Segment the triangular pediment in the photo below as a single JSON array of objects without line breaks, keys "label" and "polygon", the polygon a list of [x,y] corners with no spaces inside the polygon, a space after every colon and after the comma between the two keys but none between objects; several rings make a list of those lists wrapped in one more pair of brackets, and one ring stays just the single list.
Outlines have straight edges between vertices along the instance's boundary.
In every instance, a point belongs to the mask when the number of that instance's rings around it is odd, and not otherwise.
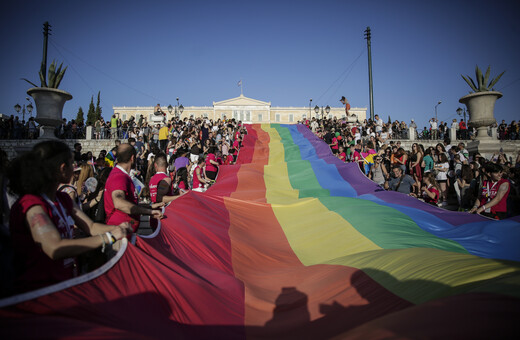
[{"label": "triangular pediment", "polygon": [[271,104],[270,102],[266,102],[246,97],[242,95],[238,97],[229,99],[222,101],[217,102],[213,102],[214,107],[215,106],[270,106]]}]

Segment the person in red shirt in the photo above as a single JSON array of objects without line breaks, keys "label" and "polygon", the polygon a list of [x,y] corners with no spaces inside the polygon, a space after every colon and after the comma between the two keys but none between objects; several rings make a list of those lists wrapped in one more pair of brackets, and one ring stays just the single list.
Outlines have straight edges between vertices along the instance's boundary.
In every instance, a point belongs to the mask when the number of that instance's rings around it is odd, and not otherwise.
[{"label": "person in red shirt", "polygon": [[338,158],[344,162],[346,162],[346,154],[344,150],[344,147],[343,146],[339,146],[339,149]]},{"label": "person in red shirt", "polygon": [[[20,197],[11,208],[10,221],[10,230],[14,251],[14,264],[15,272],[14,285],[16,292],[24,292],[40,288],[72,278],[78,274],[77,261],[76,257],[88,251],[109,245],[125,237],[131,230],[128,222],[110,226],[93,222],[71,199],[66,193],[56,192],[60,183],[70,181],[73,171],[71,151],[67,145],[61,142],[52,140],[39,143],[29,152],[19,157],[12,162],[7,170],[10,191]],[[88,237],[73,239],[74,227],[83,230]]]},{"label": "person in red shirt", "polygon": [[105,188],[104,203],[107,224],[118,224],[124,222],[129,222],[134,232],[138,230],[140,219],[140,215],[149,215],[158,219],[162,218],[162,212],[157,209],[163,207],[165,203],[155,203],[150,207],[146,207],[138,205],[138,197],[132,180],[129,173],[136,161],[136,149],[129,144],[125,143],[120,145],[117,149],[117,164],[111,172],[107,180]]},{"label": "person in red shirt", "polygon": [[[150,198],[153,203],[158,203],[163,202],[167,204],[180,197],[179,195],[174,195],[173,192],[171,177],[167,175],[167,164],[166,156],[163,152],[155,156],[154,166],[156,173],[151,177],[149,185],[150,194]],[[183,190],[180,190],[180,195],[182,195],[187,191]]]},{"label": "person in red shirt", "polygon": [[209,151],[206,157],[206,174],[207,178],[211,180],[215,180],[218,172],[218,164],[215,154],[216,148],[213,146],[209,148]]},{"label": "person in red shirt", "polygon": [[501,166],[493,163],[490,163],[483,167],[488,176],[488,180],[484,181],[483,184],[482,190],[473,207],[469,212],[474,213],[481,214],[487,217],[500,220],[507,218],[507,200],[510,190],[510,185],[508,180],[502,178],[503,170]]},{"label": "person in red shirt", "polygon": [[193,176],[193,191],[203,192],[206,190],[205,185],[205,184],[210,183],[210,181],[206,179],[204,175],[205,161],[203,157],[200,157],[194,171]]},{"label": "person in red shirt", "polygon": [[424,184],[422,188],[422,194],[425,202],[436,206],[439,199],[440,191],[440,187],[436,180],[434,174],[431,172],[427,172],[422,179]]},{"label": "person in red shirt", "polygon": [[[240,147],[240,142],[241,140],[239,136],[235,141],[234,141],[232,146],[234,151],[233,152],[233,162],[236,162],[238,154]],[[231,154],[231,151],[230,152]]]},{"label": "person in red shirt", "polygon": [[[152,203],[158,203],[162,202],[167,204],[184,195],[187,191],[180,189],[179,191],[179,195],[174,195],[172,185],[171,178],[167,174],[167,161],[165,153],[160,153],[155,156],[154,164],[155,174],[151,178],[149,184],[150,198]],[[150,226],[153,231],[157,228],[159,219],[154,218],[150,218]]]}]

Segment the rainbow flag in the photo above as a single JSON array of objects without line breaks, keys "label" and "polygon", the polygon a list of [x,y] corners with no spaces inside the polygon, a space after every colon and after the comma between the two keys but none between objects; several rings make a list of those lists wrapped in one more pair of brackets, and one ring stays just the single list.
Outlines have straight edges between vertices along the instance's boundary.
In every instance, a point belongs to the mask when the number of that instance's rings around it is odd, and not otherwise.
[{"label": "rainbow flag", "polygon": [[328,146],[302,125],[249,125],[236,165],[221,166],[216,184],[204,193],[191,192],[174,201],[166,210],[159,229],[152,236],[138,236],[135,245],[125,242],[115,258],[82,281],[73,281],[11,300],[0,300],[0,337],[83,337],[224,339],[271,338],[315,339],[334,338],[366,339],[395,337],[406,338],[511,338],[520,333],[520,219],[493,221],[480,216],[442,210],[396,192],[387,192],[366,178],[355,164],[346,164],[332,155]]}]

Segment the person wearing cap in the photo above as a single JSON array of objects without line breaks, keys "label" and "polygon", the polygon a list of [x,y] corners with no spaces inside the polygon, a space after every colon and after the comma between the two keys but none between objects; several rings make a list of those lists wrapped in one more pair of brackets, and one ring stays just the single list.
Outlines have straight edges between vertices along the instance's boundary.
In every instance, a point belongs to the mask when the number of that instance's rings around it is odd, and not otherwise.
[{"label": "person wearing cap", "polygon": [[346,115],[348,118],[349,114],[349,111],[351,107],[348,101],[349,100],[346,100],[345,96],[342,96],[340,100],[340,101],[344,106],[345,104],[345,109]]}]

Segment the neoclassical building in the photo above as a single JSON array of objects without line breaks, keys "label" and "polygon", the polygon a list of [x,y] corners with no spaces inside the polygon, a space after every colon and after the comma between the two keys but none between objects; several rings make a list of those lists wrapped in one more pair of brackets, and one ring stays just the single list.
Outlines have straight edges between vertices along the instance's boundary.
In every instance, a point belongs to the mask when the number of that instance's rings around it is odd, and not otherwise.
[{"label": "neoclassical building", "polygon": [[[213,102],[213,106],[194,106],[184,107],[181,114],[178,109],[177,112],[181,119],[187,117],[205,117],[213,120],[234,118],[245,123],[279,123],[292,124],[307,118],[316,117],[315,108],[303,107],[272,107],[270,102],[266,102],[250,98],[241,95],[238,97],[217,102]],[[122,120],[129,120],[133,115],[137,120],[141,114],[151,123],[154,109],[154,106],[142,107],[119,107],[113,106],[114,113],[119,113]],[[344,107],[331,107],[328,114],[325,112],[325,108],[319,110],[318,117],[326,116],[330,118],[337,117],[338,119],[345,118],[345,111]],[[348,120],[355,122],[356,120],[363,121],[366,117],[367,108],[351,108]],[[167,119],[172,118],[175,114],[175,107],[170,114],[167,107],[162,107],[162,109],[167,115]]]}]

